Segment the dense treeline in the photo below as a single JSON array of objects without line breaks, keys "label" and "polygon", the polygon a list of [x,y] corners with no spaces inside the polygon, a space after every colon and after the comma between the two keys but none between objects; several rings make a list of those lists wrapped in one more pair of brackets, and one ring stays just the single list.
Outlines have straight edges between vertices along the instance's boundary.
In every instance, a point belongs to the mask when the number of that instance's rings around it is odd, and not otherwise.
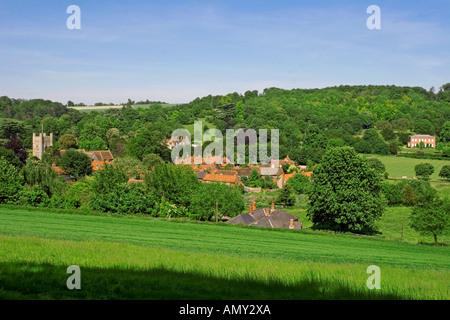
[{"label": "dense treeline", "polygon": [[[344,86],[321,89],[300,89],[288,90],[269,88],[262,92],[248,91],[243,94],[233,93],[222,96],[207,96],[183,105],[153,105],[147,108],[133,108],[130,103],[119,109],[85,112],[79,112],[60,103],[42,99],[26,100],[0,97],[0,151],[3,194],[0,203],[20,203],[58,207],[87,207],[97,210],[121,213],[138,211],[156,216],[172,216],[211,220],[217,210],[222,215],[234,216],[243,209],[240,190],[221,186],[200,184],[192,172],[188,173],[169,165],[171,153],[164,142],[175,129],[191,126],[194,121],[203,120],[203,130],[215,127],[223,132],[227,129],[280,129],[280,158],[287,156],[310,168],[319,163],[328,150],[338,147],[351,146],[357,153],[376,154],[397,154],[412,133],[436,135],[438,152],[433,153],[433,157],[450,157],[450,84],[446,84],[437,92],[416,87],[376,86]],[[117,177],[103,190],[96,188],[98,179],[107,181],[108,175],[97,172],[92,176],[88,161],[68,151],[62,160],[58,149],[78,149],[91,150],[111,149],[115,157],[114,168],[120,172],[104,170],[112,177]],[[54,148],[47,148],[42,161],[27,157],[25,150],[32,147],[32,132],[39,133],[41,129],[54,135]],[[77,164],[71,175],[80,181],[69,186],[54,176],[50,167],[54,163],[70,171],[75,159]],[[388,199],[392,203],[408,203],[409,186],[400,185],[389,191],[398,198]],[[127,184],[128,179],[145,177],[145,184]],[[250,177],[247,184],[269,182]],[[276,201],[287,204],[290,200],[289,194]]]},{"label": "dense treeline", "polygon": [[[396,154],[399,146],[407,144],[408,137],[411,133],[436,135],[440,143],[437,149],[443,149],[450,140],[450,85],[446,84],[436,93],[417,87],[375,86],[343,86],[321,89],[302,89],[286,90],[274,88],[266,89],[261,93],[257,91],[248,91],[243,94],[233,93],[223,96],[209,96],[196,99],[188,104],[171,107],[155,105],[147,109],[133,109],[129,107],[101,112],[81,113],[56,102],[38,99],[30,101],[0,97],[1,138],[8,139],[17,134],[28,149],[31,142],[31,132],[39,132],[42,124],[45,132],[53,132],[56,142],[63,134],[71,134],[78,142],[78,147],[89,149],[111,149],[118,154],[124,151],[128,154],[141,160],[147,153],[155,153],[167,160],[167,150],[151,150],[157,140],[163,141],[173,130],[200,120],[213,125],[223,132],[227,129],[280,129],[280,158],[288,155],[304,165],[309,160],[317,164],[328,147],[347,145],[362,153]],[[365,137],[366,129],[376,129],[376,132],[368,132]],[[152,141],[146,144],[145,140]]]}]

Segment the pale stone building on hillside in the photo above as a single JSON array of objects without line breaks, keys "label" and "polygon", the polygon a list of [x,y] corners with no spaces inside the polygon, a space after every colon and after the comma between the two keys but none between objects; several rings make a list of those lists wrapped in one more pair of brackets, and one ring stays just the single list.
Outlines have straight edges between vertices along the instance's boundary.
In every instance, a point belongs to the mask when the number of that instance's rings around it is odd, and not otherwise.
[{"label": "pale stone building on hillside", "polygon": [[33,155],[41,160],[42,160],[42,156],[45,151],[46,147],[53,146],[53,135],[51,132],[49,137],[44,133],[39,133],[41,134],[37,135],[33,132],[32,144],[33,142]]}]

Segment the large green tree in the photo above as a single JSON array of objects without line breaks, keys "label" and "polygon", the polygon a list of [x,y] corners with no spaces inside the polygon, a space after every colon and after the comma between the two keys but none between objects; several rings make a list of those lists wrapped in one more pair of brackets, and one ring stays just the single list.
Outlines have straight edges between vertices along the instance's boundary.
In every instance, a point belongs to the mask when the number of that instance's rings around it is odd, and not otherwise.
[{"label": "large green tree", "polygon": [[84,176],[92,174],[92,165],[91,167],[92,160],[84,153],[73,150],[68,150],[60,157],[58,164],[64,169],[68,171],[73,178],[78,179]]},{"label": "large green tree", "polygon": [[433,125],[429,120],[425,119],[419,119],[414,125],[414,131],[418,134],[425,134],[434,135],[435,133],[435,129]]},{"label": "large green tree", "polygon": [[124,214],[153,214],[156,203],[153,194],[149,192],[148,188],[141,183],[135,183],[127,184],[128,178],[126,172],[121,168],[111,165],[105,164],[104,168],[95,172],[91,185],[92,191],[92,195],[90,199],[90,205],[92,209],[105,212]]},{"label": "large green tree", "polygon": [[429,163],[422,163],[415,166],[415,172],[417,177],[424,179],[429,179],[429,178],[434,172],[434,166]]},{"label": "large green tree", "polygon": [[438,236],[446,234],[450,231],[450,201],[447,199],[442,200],[436,197],[432,202],[428,202],[425,204],[420,205],[413,208],[410,219],[410,226],[421,234],[426,236],[429,235],[433,236],[436,245],[438,242]]},{"label": "large green tree", "polygon": [[9,139],[17,137],[25,132],[25,126],[23,122],[12,119],[0,119],[0,138]]},{"label": "large green tree", "polygon": [[450,121],[446,121],[441,131],[441,140],[444,142],[450,142]]},{"label": "large green tree", "polygon": [[381,195],[381,183],[380,176],[370,166],[366,158],[357,154],[352,147],[344,147],[329,150],[315,169],[313,177],[313,187],[310,196],[310,204],[307,215],[313,223],[315,228],[323,228],[341,231],[348,231],[362,233],[374,232],[376,220],[380,218],[384,209],[384,201]]},{"label": "large green tree", "polygon": [[45,162],[42,162],[36,159],[30,158],[32,159],[28,159],[26,165],[22,168],[21,172],[25,181],[30,187],[37,186],[49,196],[59,191],[60,187],[60,183],[64,183],[59,181],[56,173],[53,169],[51,165]]},{"label": "large green tree", "polygon": [[71,134],[65,134],[61,136],[58,141],[59,149],[65,150],[66,149],[76,148],[77,146],[77,142],[75,137]]},{"label": "large green tree", "polygon": [[153,153],[159,155],[163,160],[167,161],[171,161],[171,152],[168,148],[165,142],[165,137],[163,133],[157,130],[150,129],[146,129],[140,133],[133,139],[128,142],[127,146],[127,150],[129,154],[141,160],[148,154]]},{"label": "large green tree", "polygon": [[191,167],[189,166],[162,163],[154,167],[155,168],[145,176],[145,181],[151,192],[153,192],[158,199],[163,197],[168,201],[176,205],[188,208],[191,202],[191,194],[196,192],[197,189],[200,184],[196,175]]},{"label": "large green tree", "polygon": [[197,220],[215,220],[217,214],[218,221],[224,216],[233,217],[241,213],[245,208],[243,199],[241,189],[217,183],[213,183],[211,184],[200,184],[195,193],[192,193],[190,206],[189,207],[190,217]]}]

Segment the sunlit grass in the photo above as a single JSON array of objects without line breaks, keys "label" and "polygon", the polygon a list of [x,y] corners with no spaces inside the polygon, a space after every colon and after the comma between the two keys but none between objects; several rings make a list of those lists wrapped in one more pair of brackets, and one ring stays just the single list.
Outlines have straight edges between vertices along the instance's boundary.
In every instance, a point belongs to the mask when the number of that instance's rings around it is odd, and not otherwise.
[{"label": "sunlit grass", "polygon": [[[382,265],[382,290],[372,291],[366,288],[367,272],[367,264],[350,264],[318,263],[297,261],[293,262],[226,256],[160,249],[116,243],[60,240],[18,236],[0,236],[0,298],[85,299],[242,299],[448,299],[447,286],[450,280],[448,271],[442,270],[410,270]],[[81,268],[82,290],[70,291],[64,286],[67,278],[66,270],[69,265],[77,265]]]}]

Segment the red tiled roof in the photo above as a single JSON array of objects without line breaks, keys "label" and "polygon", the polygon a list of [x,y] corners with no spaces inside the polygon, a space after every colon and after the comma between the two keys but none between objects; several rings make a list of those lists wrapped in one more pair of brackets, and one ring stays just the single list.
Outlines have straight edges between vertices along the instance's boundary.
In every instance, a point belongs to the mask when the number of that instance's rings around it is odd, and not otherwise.
[{"label": "red tiled roof", "polygon": [[304,171],[300,173],[306,176],[311,177],[313,173],[312,171],[308,172]]},{"label": "red tiled roof", "polygon": [[112,162],[108,161],[92,161],[91,165],[94,172],[95,171],[96,171],[100,169],[103,169],[104,165],[107,164],[112,164]]},{"label": "red tiled roof", "polygon": [[59,167],[54,164],[53,163],[52,168],[58,175],[67,175],[68,173],[68,172],[60,167]]},{"label": "red tiled roof", "polygon": [[284,175],[285,181],[287,181],[295,175],[298,173],[292,173],[290,174],[286,174]]},{"label": "red tiled roof", "polygon": [[144,184],[144,181],[142,180],[133,179],[129,179],[127,183],[127,185],[131,184],[132,183],[139,183]]},{"label": "red tiled roof", "polygon": [[240,182],[239,178],[237,176],[229,175],[208,174],[206,174],[204,178],[203,179],[204,182],[210,181],[211,182],[219,182],[228,183],[239,184]]}]

